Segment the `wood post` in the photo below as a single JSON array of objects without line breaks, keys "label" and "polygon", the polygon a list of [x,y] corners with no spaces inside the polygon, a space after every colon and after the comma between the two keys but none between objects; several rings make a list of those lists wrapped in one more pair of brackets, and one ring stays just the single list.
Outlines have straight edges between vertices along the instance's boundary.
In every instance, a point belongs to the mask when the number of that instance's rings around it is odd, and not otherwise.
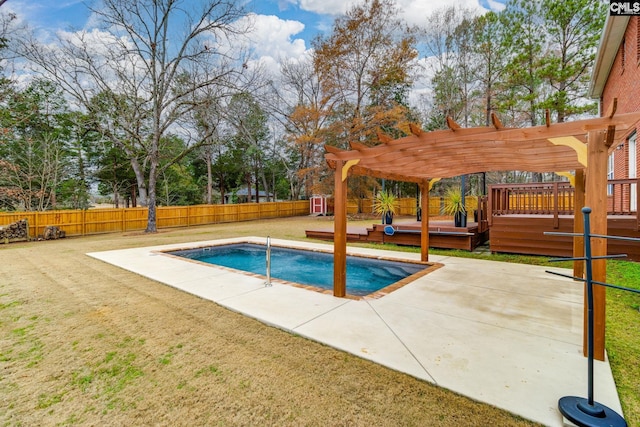
[{"label": "wood post", "polygon": [[346,236],[347,192],[347,186],[346,173],[343,180],[343,169],[346,163],[338,159],[336,162],[335,174],[334,223],[334,296],[343,298],[346,294]]},{"label": "wood post", "polygon": [[[608,150],[605,144],[605,133],[601,131],[589,131],[587,147],[587,164],[585,188],[585,206],[591,207],[590,222],[591,234],[607,235],[607,178]],[[594,359],[604,361],[605,345],[605,314],[606,288],[595,284],[593,288],[594,308]],[[594,281],[606,282],[606,259],[595,259],[592,263],[592,277]],[[607,254],[607,240],[602,238],[595,238],[591,240],[592,257],[603,256]],[[587,355],[587,309],[585,292],[584,331],[583,348],[585,356]]]},{"label": "wood post", "polygon": [[420,184],[421,198],[421,213],[422,211],[421,220],[421,261],[426,262],[428,261],[429,239],[429,181],[425,181]]}]

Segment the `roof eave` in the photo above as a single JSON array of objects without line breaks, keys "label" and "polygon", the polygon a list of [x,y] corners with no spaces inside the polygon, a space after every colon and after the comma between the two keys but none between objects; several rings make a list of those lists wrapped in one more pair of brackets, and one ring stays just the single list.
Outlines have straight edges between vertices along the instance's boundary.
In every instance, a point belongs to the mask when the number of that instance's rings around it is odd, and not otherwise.
[{"label": "roof eave", "polygon": [[598,99],[601,97],[620,45],[624,36],[630,17],[631,16],[612,16],[607,16],[597,52],[588,94],[591,99]]}]

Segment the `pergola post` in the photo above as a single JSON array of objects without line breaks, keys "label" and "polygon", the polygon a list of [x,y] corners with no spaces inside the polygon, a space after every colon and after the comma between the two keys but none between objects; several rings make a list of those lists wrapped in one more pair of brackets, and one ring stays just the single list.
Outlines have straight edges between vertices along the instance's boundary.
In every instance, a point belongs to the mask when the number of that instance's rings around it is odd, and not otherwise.
[{"label": "pergola post", "polygon": [[346,177],[348,168],[342,160],[336,161],[335,176],[334,207],[334,296],[343,298],[346,294],[346,245],[347,183]]},{"label": "pergola post", "polygon": [[429,181],[425,180],[420,184],[421,198],[421,213],[422,211],[421,220],[421,261],[426,262],[428,261],[429,239]]},{"label": "pergola post", "polygon": [[[587,146],[587,163],[585,189],[585,205],[591,207],[590,224],[591,234],[607,235],[607,176],[608,148],[605,143],[605,131],[589,131]],[[604,286],[594,285],[593,290],[594,305],[593,309],[594,321],[594,358],[603,361],[605,349],[605,314],[606,290]],[[593,281],[606,282],[606,259],[594,259],[592,263],[592,275]],[[591,242],[592,254],[594,258],[607,255],[607,241],[603,238],[594,238]],[[586,292],[585,292],[583,349],[586,357],[587,354],[587,315]]]}]

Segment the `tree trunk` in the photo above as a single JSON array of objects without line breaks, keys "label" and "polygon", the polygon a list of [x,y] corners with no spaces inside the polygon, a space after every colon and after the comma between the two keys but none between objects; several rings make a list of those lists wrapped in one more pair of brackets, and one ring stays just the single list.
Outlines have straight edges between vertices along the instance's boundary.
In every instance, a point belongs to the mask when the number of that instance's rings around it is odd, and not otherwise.
[{"label": "tree trunk", "polygon": [[270,196],[270,187],[268,184],[264,170],[261,170],[261,173],[260,173],[263,184],[264,189],[266,193],[267,202],[271,201]]},{"label": "tree trunk", "polygon": [[148,195],[148,214],[147,227],[145,230],[146,233],[153,233],[157,232],[156,201],[157,203],[156,194],[156,187],[158,170],[158,160],[157,151],[151,156],[150,165]]},{"label": "tree trunk", "polygon": [[[147,206],[148,202],[147,186],[145,180],[144,173],[139,163],[136,159],[131,159],[131,165],[136,177],[136,180],[138,188],[138,193],[139,195],[138,200],[141,206]],[[155,166],[151,168],[155,170]]]},{"label": "tree trunk", "polygon": [[207,172],[207,188],[206,203],[208,204],[212,204],[212,189],[213,185],[212,168],[211,156],[209,150],[207,150],[206,162]]}]

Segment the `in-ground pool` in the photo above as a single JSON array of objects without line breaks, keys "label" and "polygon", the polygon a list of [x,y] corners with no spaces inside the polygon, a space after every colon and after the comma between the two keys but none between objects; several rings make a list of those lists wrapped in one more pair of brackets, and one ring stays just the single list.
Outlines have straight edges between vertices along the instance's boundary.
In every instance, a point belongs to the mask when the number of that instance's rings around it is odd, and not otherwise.
[{"label": "in-ground pool", "polygon": [[[329,253],[271,246],[271,277],[290,282],[333,290],[333,254]],[[348,294],[358,296],[368,295],[430,267],[429,265],[417,263],[385,260],[353,256],[347,256],[347,274],[346,285]],[[169,254],[266,276],[266,246],[248,243],[240,243],[168,252]]]}]

